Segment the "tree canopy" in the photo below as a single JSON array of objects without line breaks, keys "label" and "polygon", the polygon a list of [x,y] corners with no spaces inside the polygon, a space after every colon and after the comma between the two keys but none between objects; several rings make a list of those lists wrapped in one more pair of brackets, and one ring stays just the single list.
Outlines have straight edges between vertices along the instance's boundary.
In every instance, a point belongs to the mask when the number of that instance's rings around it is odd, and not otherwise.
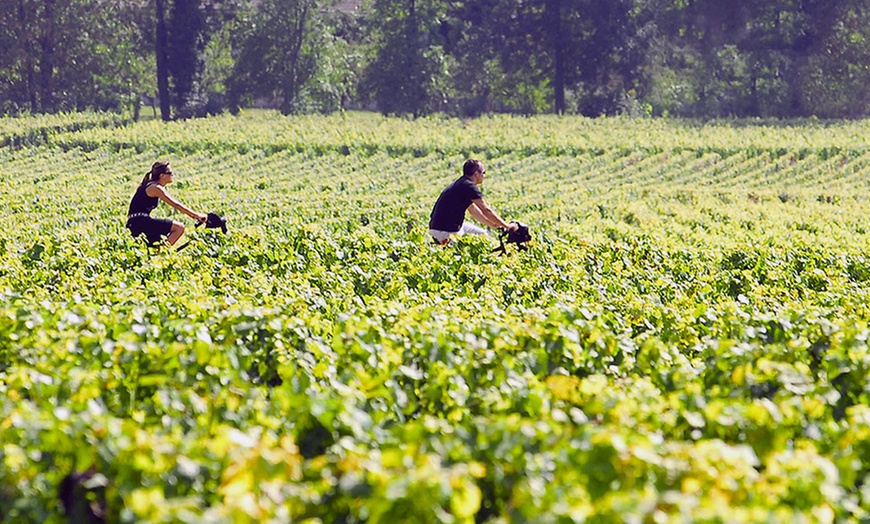
[{"label": "tree canopy", "polygon": [[439,112],[467,116],[490,112],[653,115],[707,118],[740,117],[785,118],[862,118],[870,113],[870,70],[865,63],[870,49],[870,8],[864,0],[735,0],[726,4],[715,0],[174,0],[0,0],[0,44],[8,51],[0,56],[0,113],[46,113],[87,109],[140,111],[148,103],[165,119],[190,117],[255,105],[280,108],[285,114],[364,108],[391,114],[419,116]]}]

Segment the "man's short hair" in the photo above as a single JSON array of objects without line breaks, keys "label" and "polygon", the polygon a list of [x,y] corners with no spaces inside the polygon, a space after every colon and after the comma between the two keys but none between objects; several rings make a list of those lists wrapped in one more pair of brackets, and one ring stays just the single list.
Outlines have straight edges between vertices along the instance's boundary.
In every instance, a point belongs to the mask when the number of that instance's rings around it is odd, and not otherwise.
[{"label": "man's short hair", "polygon": [[464,163],[463,170],[463,174],[465,177],[469,177],[473,176],[476,172],[483,170],[483,165],[481,161],[476,159],[469,159]]}]

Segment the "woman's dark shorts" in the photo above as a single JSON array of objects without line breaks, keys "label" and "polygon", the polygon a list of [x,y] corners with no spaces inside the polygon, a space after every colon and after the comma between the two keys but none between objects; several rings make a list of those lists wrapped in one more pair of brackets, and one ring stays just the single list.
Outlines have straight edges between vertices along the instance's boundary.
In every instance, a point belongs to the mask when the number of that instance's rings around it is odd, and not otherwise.
[{"label": "woman's dark shorts", "polygon": [[153,218],[149,216],[136,216],[128,219],[126,226],[131,232],[134,238],[142,234],[145,235],[149,245],[157,244],[161,242],[163,237],[167,237],[170,233],[172,225],[172,220]]}]

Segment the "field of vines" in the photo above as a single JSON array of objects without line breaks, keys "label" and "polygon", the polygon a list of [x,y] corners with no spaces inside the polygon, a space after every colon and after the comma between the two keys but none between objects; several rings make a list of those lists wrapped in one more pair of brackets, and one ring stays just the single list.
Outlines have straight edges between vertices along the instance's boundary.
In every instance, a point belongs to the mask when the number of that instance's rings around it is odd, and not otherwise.
[{"label": "field of vines", "polygon": [[[272,112],[164,123],[88,113],[0,120],[0,522],[68,522],[58,492],[70,472],[88,473],[74,493],[71,521],[81,522],[89,508],[105,509],[106,522],[289,523],[868,522],[870,506],[870,122],[685,121],[498,116],[468,120],[387,118],[366,113],[287,118]],[[434,200],[470,156],[486,163],[485,199],[506,219],[528,223],[534,236],[528,250],[496,254],[497,232],[436,247],[428,236],[427,221]],[[176,176],[168,191],[193,209],[225,215],[230,231],[205,230],[163,204],[152,214],[186,223],[185,250],[147,248],[124,228],[128,201],[147,170],[158,159],[170,160]]]}]

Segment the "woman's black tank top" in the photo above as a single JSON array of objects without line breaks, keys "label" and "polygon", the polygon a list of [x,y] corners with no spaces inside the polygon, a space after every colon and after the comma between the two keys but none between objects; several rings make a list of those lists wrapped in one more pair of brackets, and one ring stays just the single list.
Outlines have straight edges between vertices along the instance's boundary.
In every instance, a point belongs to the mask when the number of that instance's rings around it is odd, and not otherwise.
[{"label": "woman's black tank top", "polygon": [[146,188],[154,182],[152,182],[138,187],[131,200],[128,212],[128,216],[141,214],[150,215],[150,212],[156,208],[159,202],[159,198],[147,196]]}]

